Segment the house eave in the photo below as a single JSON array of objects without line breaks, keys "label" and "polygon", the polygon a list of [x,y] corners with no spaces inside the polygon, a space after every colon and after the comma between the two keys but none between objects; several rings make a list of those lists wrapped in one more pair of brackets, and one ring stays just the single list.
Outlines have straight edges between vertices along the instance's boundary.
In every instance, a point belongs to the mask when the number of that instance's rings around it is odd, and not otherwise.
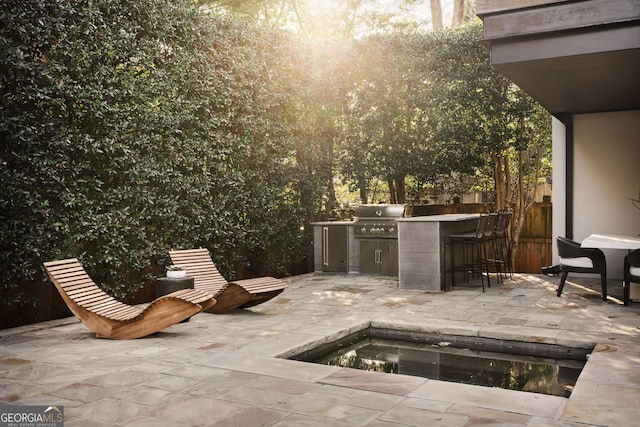
[{"label": "house eave", "polygon": [[522,0],[517,1],[478,0],[478,14],[484,21],[482,44],[491,51],[491,61],[495,68],[523,89],[554,115],[640,109],[640,2],[632,0],[621,0],[614,2],[603,0],[560,1]]}]

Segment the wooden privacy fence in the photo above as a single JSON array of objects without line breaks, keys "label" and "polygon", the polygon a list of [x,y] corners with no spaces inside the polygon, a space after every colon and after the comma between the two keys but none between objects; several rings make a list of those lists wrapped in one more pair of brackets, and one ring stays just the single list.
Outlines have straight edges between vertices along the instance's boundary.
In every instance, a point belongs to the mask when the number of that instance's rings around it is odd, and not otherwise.
[{"label": "wooden privacy fence", "polygon": [[[551,265],[552,259],[552,204],[543,202],[534,204],[525,216],[519,239],[519,245],[514,262],[514,272],[540,274],[542,267]],[[414,216],[420,216],[457,213],[478,213],[493,209],[493,205],[484,203],[463,203],[450,205],[419,205],[409,206],[407,214]]]}]

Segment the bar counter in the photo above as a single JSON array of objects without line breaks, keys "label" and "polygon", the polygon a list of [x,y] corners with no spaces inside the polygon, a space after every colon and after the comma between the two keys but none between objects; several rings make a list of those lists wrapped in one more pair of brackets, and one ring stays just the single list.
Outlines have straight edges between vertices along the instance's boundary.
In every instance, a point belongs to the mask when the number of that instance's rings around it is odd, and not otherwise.
[{"label": "bar counter", "polygon": [[398,242],[399,248],[399,288],[405,290],[443,291],[451,288],[451,281],[446,273],[449,260],[449,255],[445,247],[445,239],[448,234],[467,232],[475,230],[480,214],[445,214],[439,215],[403,218],[397,220],[399,236]]}]

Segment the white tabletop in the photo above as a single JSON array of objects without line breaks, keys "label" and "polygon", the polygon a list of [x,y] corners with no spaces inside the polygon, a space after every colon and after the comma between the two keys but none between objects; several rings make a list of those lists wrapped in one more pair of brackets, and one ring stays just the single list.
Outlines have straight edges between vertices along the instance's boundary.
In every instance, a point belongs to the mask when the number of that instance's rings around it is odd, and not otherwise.
[{"label": "white tabletop", "polygon": [[587,248],[625,249],[632,250],[640,248],[640,236],[637,235],[592,234],[582,241],[581,246]]}]

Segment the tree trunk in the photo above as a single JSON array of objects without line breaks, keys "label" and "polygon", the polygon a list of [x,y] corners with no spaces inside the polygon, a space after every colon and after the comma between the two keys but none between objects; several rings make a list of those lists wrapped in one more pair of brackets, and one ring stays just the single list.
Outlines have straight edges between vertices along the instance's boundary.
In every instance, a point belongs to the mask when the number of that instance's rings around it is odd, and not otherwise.
[{"label": "tree trunk", "polygon": [[465,0],[454,0],[453,5],[454,6],[453,10],[453,14],[452,25],[455,26],[461,25],[463,22],[464,18]]},{"label": "tree trunk", "polygon": [[368,196],[367,187],[366,185],[362,180],[359,184],[359,192],[361,203],[366,204],[368,203]]},{"label": "tree trunk", "polygon": [[398,203],[402,204],[406,202],[406,193],[405,178],[404,176],[400,176],[395,179],[395,186],[397,195],[396,198],[396,203]]},{"label": "tree trunk", "polygon": [[328,180],[328,190],[327,209],[327,213],[331,214],[334,210],[338,205],[335,189],[334,175],[331,175]]},{"label": "tree trunk", "polygon": [[505,183],[503,163],[503,157],[497,154],[492,155],[494,166],[494,176],[495,198],[495,205],[497,210],[504,209],[505,205],[505,201],[504,196],[506,191],[505,187]]},{"label": "tree trunk", "polygon": [[397,203],[397,194],[395,186],[395,182],[393,178],[388,178],[387,181],[389,189],[390,197],[390,203],[394,204]]},{"label": "tree trunk", "polygon": [[454,0],[454,4],[452,24],[454,26],[460,25],[472,19],[476,15],[477,5],[477,0]]},{"label": "tree trunk", "polygon": [[432,22],[433,29],[442,29],[444,28],[443,24],[443,20],[441,0],[430,0],[430,7]]},{"label": "tree trunk", "polygon": [[477,0],[465,0],[465,5],[463,15],[463,23],[466,22],[473,20],[476,17],[477,13]]},{"label": "tree trunk", "polygon": [[514,222],[512,238],[512,262],[516,257],[519,247],[519,238],[521,230],[523,226],[525,213],[524,196],[523,192],[524,188],[523,183],[523,174],[524,172],[522,151],[518,151],[518,178],[516,200],[512,217]]},{"label": "tree trunk", "polygon": [[[537,183],[540,175],[541,150],[539,147],[536,151],[536,158],[535,173],[533,178],[533,182],[525,183],[525,169],[524,158],[525,150],[518,150],[518,181],[516,189],[517,193],[516,202],[512,219],[514,220],[512,239],[512,264],[516,257],[519,247],[519,238],[524,222],[526,214],[533,205],[537,195],[538,189]],[[525,138],[524,133],[524,120],[521,116],[516,138],[520,139]]]}]

